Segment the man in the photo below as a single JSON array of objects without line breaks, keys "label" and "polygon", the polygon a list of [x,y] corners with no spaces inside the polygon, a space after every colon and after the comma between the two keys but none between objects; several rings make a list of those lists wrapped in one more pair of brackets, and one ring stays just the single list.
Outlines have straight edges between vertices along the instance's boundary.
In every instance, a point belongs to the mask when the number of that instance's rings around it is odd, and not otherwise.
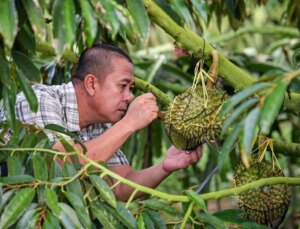
[{"label": "man", "polygon": [[[48,124],[56,124],[62,126],[75,133],[80,140],[84,142],[87,149],[86,156],[95,161],[106,161],[111,170],[126,178],[142,185],[154,188],[165,178],[174,171],[182,168],[186,168],[189,164],[197,162],[201,155],[200,149],[188,153],[178,150],[174,147],[169,148],[165,158],[161,163],[140,171],[134,171],[129,165],[124,155],[119,149],[130,135],[148,125],[157,118],[158,109],[155,96],[149,92],[133,99],[131,92],[134,86],[133,67],[131,59],[122,49],[109,45],[101,44],[85,50],[80,57],[72,82],[57,86],[35,85],[34,90],[38,98],[39,105],[38,112],[31,112],[23,92],[17,96],[16,107],[16,116],[22,122],[43,127]],[[115,195],[121,200],[127,201],[133,190],[126,185],[120,184],[114,188]],[[63,147],[54,135],[48,134],[49,139],[56,142],[54,148],[61,151],[65,151]],[[80,158],[80,163],[85,163],[84,159]]]}]

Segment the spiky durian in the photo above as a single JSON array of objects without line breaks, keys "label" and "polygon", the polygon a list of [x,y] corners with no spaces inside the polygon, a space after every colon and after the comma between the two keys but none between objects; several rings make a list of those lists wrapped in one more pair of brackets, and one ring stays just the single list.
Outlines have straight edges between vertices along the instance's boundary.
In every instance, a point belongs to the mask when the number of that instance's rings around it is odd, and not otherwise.
[{"label": "spiky durian", "polygon": [[224,117],[219,117],[218,113],[227,96],[225,93],[215,88],[206,88],[207,94],[203,92],[203,87],[198,85],[197,87],[188,89],[180,95],[176,96],[170,105],[166,113],[164,122],[166,131],[172,143],[176,148],[188,150],[193,149],[205,142],[211,142],[219,139],[220,132],[224,121]]},{"label": "spiky durian", "polygon": [[[284,184],[277,184],[273,185],[269,185],[263,186],[259,188],[253,189],[238,195],[238,203],[240,208],[245,211],[245,218],[255,222],[269,226],[273,228],[277,228],[283,220],[288,209],[290,203],[291,197],[291,186]],[[284,176],[283,171],[269,162],[263,159],[260,163],[257,159],[253,159],[250,163],[249,168],[246,168],[242,162],[236,169],[234,173],[234,180],[235,186],[240,186],[258,180],[262,178],[275,177],[280,177]]]}]

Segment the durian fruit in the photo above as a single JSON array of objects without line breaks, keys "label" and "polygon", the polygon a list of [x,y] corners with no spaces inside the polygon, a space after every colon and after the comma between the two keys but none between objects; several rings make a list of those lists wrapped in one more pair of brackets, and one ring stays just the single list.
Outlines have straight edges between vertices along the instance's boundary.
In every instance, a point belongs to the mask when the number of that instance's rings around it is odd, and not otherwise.
[{"label": "durian fruit", "polygon": [[[291,186],[284,184],[276,184],[274,185],[268,185],[255,189],[253,189],[238,195],[238,203],[240,208],[245,211],[245,218],[257,223],[266,225],[272,228],[276,228],[280,225],[284,218],[289,206],[291,198]],[[280,177],[284,176],[283,171],[269,162],[265,160],[260,161],[259,163],[258,159],[253,159],[250,163],[250,165],[247,169],[242,162],[236,169],[234,173],[234,182],[237,187],[263,178],[274,177]]]},{"label": "durian fruit", "polygon": [[205,142],[212,142],[219,139],[220,134],[223,122],[224,122],[224,117],[219,117],[218,113],[227,96],[225,93],[215,88],[206,88],[207,94],[204,95],[203,85],[197,85],[199,86],[189,88],[181,94],[175,97],[171,104],[169,106],[165,116],[164,122],[166,131],[173,145],[178,149],[190,150],[195,148]]}]

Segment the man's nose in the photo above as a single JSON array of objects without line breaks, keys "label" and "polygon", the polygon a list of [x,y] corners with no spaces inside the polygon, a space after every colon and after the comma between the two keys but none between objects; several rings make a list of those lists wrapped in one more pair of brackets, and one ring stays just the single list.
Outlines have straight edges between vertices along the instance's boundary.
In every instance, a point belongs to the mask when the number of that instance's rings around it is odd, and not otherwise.
[{"label": "man's nose", "polygon": [[129,90],[124,97],[124,100],[130,102],[132,101],[134,97],[131,91]]}]

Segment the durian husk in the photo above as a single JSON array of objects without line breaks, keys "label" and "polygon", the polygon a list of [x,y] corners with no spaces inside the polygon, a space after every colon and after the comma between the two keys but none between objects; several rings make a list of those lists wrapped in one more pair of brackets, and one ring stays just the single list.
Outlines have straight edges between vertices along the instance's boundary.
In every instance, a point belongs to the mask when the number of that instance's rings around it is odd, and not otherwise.
[{"label": "durian husk", "polygon": [[[245,218],[257,223],[266,225],[276,229],[280,225],[284,218],[288,209],[290,203],[291,197],[291,186],[284,184],[276,184],[274,185],[269,185],[263,186],[259,188],[248,191],[238,195],[238,204],[241,209],[245,211]],[[257,159],[253,159],[250,163],[249,168],[246,168],[242,162],[236,169],[234,173],[234,182],[236,187],[258,180],[262,178],[275,177],[280,177],[284,176],[283,171],[268,161],[264,160],[263,159],[260,163]]]},{"label": "durian husk", "polygon": [[195,89],[189,88],[181,94],[175,97],[171,104],[170,104],[166,113],[164,122],[166,131],[173,145],[178,149],[190,150],[195,148],[205,142],[213,142],[218,140],[220,135],[223,123],[225,118],[217,116],[220,109],[227,97],[225,93],[215,88],[210,89],[206,89],[208,97],[205,97],[202,86],[198,85]]}]

